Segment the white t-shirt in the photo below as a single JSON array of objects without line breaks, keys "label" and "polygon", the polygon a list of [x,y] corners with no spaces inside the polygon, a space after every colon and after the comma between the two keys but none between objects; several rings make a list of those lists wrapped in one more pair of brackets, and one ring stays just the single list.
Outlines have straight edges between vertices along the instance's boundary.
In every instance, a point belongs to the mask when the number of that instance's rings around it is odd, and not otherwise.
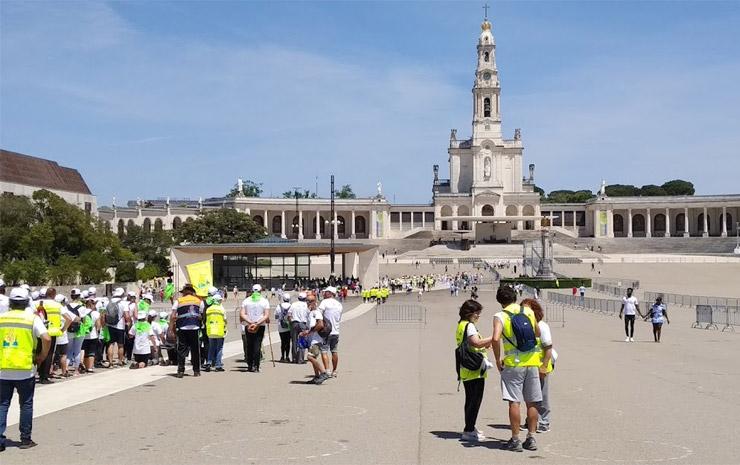
[{"label": "white t-shirt", "polygon": [[318,308],[323,314],[323,318],[331,323],[332,327],[331,335],[339,335],[339,330],[342,312],[343,309],[342,304],[333,298],[323,299]]},{"label": "white t-shirt", "polygon": [[[85,336],[85,340],[91,340],[98,339],[99,335],[96,326],[97,321],[100,319],[101,315],[97,310],[92,310],[89,314],[92,320],[92,328],[90,333]],[[81,316],[87,316],[87,308],[85,312],[81,312]]]},{"label": "white t-shirt", "polygon": [[306,302],[301,301],[297,301],[292,303],[290,308],[288,311],[288,315],[291,317],[292,321],[296,321],[301,323],[308,324],[308,317],[309,311]]},{"label": "white t-shirt", "polygon": [[[76,318],[76,315],[69,310],[65,304],[61,309],[62,325],[63,327],[66,323],[65,316],[66,316],[73,320]],[[69,343],[68,336],[66,329],[62,334],[62,335],[58,337],[56,343],[58,345],[65,344]]]},{"label": "white t-shirt", "polygon": [[3,294],[0,294],[0,314],[7,312],[9,309],[9,297]]},{"label": "white t-shirt", "polygon": [[152,329],[153,333],[155,336],[155,344],[158,348],[161,344],[161,341],[160,341],[163,330],[161,326],[158,321],[154,320],[151,324]]},{"label": "white t-shirt", "polygon": [[[287,302],[283,302],[276,306],[274,313],[274,319],[278,326],[278,332],[286,332],[290,331],[290,325],[287,319],[287,313],[289,308],[291,304]],[[279,323],[281,319],[286,323],[285,327]]]},{"label": "white t-shirt", "polygon": [[[323,316],[319,310],[310,310],[308,317],[308,323],[309,329],[314,328],[319,320],[323,320]],[[317,331],[313,331],[310,333],[310,337],[309,341],[310,345],[318,344],[320,345],[324,343],[324,339],[319,335]]]},{"label": "white t-shirt", "polygon": [[638,301],[636,297],[632,296],[630,297],[623,297],[624,313],[626,315],[636,315],[636,308]]},{"label": "white t-shirt", "polygon": [[[265,310],[269,310],[270,306],[269,302],[266,298],[262,297],[258,300],[253,300],[250,296],[242,301],[242,307],[245,311],[248,320],[254,322],[262,319],[264,314]],[[261,324],[264,326],[265,323]]]},{"label": "white t-shirt", "polygon": [[[538,325],[540,332],[540,339],[542,346],[552,346],[553,343],[552,340],[551,330],[548,324],[543,321],[539,321]],[[552,350],[552,358],[553,362],[557,360],[558,355],[554,348]]]},{"label": "white t-shirt", "polygon": [[467,328],[466,334],[466,338],[468,338],[474,335],[478,335],[479,333],[475,325],[471,322],[470,322],[466,324]]},{"label": "white t-shirt", "polygon": [[151,344],[150,337],[154,335],[153,329],[150,324],[149,330],[145,332],[136,332],[136,324],[133,324],[129,331],[129,335],[134,337],[133,354],[138,355],[146,355],[151,353]]},{"label": "white t-shirt", "polygon": [[[0,379],[5,380],[24,380],[35,376],[36,372],[36,367],[35,364],[31,370],[0,370]],[[43,321],[39,316],[35,316],[33,322],[33,327],[32,332],[35,339],[48,332]],[[53,345],[50,350],[51,351],[55,350],[54,349]],[[41,342],[36,343],[40,344]]]}]

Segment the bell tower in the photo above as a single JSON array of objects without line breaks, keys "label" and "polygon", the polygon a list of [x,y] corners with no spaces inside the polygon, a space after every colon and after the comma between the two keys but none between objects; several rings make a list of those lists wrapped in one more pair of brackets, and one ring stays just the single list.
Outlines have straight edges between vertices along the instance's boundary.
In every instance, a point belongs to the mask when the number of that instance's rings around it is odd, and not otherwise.
[{"label": "bell tower", "polygon": [[472,90],[473,96],[473,145],[477,145],[482,139],[490,139],[498,141],[502,140],[500,106],[500,84],[495,59],[495,42],[492,32],[492,25],[486,18],[482,23],[477,48],[477,65],[474,85]]}]

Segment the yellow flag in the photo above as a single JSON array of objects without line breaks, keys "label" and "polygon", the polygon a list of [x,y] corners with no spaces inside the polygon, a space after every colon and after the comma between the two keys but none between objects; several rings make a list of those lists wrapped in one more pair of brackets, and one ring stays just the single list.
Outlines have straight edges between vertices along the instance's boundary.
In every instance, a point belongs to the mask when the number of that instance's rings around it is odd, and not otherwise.
[{"label": "yellow flag", "polygon": [[190,281],[196,291],[196,296],[205,297],[208,295],[208,290],[212,285],[213,278],[212,277],[212,269],[210,260],[208,260],[186,265],[186,267]]},{"label": "yellow flag", "polygon": [[555,284],[556,282],[556,287],[558,288],[560,287],[559,280],[556,278]]}]

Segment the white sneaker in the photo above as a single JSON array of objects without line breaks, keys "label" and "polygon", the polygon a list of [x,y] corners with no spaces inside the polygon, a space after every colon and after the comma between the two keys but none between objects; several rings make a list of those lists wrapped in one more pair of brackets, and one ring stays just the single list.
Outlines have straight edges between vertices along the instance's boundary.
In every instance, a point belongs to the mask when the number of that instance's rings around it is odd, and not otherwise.
[{"label": "white sneaker", "polygon": [[464,441],[478,442],[479,441],[485,440],[485,436],[481,433],[477,431],[473,431],[469,432],[463,432],[460,438]]},{"label": "white sneaker", "polygon": [[630,338],[628,336],[625,340],[625,342],[630,342]]},{"label": "white sneaker", "polygon": [[632,337],[628,338],[630,339],[630,342],[634,342],[634,338]]}]

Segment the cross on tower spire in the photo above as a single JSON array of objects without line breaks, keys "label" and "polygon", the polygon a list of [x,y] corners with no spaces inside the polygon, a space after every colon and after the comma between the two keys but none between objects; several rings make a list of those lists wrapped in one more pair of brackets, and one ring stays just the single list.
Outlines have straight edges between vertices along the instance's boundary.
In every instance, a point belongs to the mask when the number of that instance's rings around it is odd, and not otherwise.
[{"label": "cross on tower spire", "polygon": [[482,7],[484,10],[484,19],[487,19],[487,13],[489,8],[490,8],[488,4],[487,3]]}]

